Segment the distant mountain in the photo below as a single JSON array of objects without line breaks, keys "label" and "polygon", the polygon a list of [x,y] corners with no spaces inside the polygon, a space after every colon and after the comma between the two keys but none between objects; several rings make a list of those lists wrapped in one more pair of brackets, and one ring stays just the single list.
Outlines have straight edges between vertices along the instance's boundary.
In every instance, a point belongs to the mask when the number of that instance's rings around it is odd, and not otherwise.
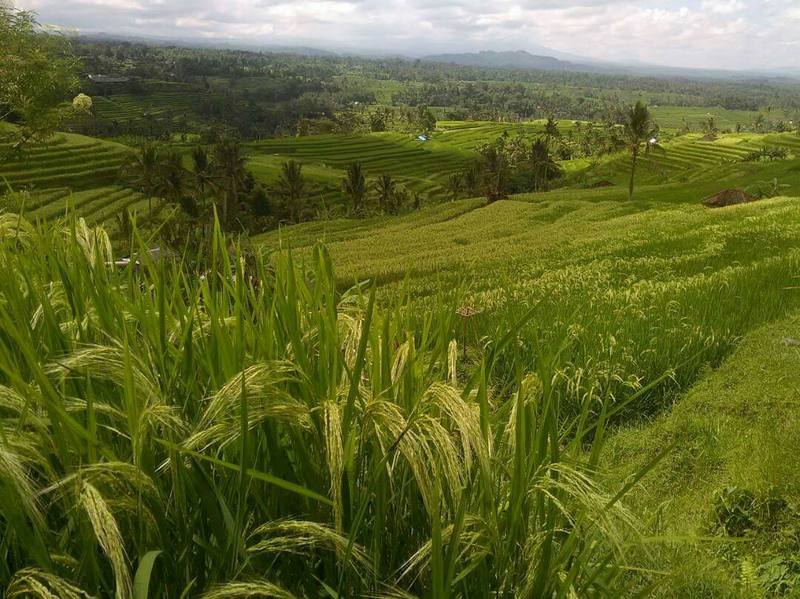
[{"label": "distant mountain", "polygon": [[222,39],[201,39],[195,38],[187,39],[157,36],[140,36],[121,34],[114,34],[102,32],[88,32],[80,34],[80,38],[88,41],[111,42],[125,42],[159,46],[176,46],[192,48],[207,48],[264,52],[276,54],[290,54],[294,55],[330,57],[337,56],[335,52],[307,46],[298,46],[268,45],[251,42],[238,42]]},{"label": "distant mountain", "polygon": [[595,64],[581,64],[544,55],[535,55],[525,51],[482,51],[475,53],[457,53],[432,55],[424,57],[425,61],[483,68],[504,68],[530,70],[570,71],[595,71],[607,69]]}]

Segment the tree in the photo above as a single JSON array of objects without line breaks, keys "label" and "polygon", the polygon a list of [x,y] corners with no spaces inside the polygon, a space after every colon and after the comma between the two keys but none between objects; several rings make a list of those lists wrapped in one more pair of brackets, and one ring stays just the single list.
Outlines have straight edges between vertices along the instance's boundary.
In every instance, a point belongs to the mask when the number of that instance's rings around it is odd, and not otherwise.
[{"label": "tree", "polygon": [[633,199],[635,180],[635,174],[637,163],[643,144],[647,148],[651,139],[657,135],[658,129],[647,106],[638,100],[635,105],[631,106],[627,112],[624,124],[624,139],[631,153],[631,171],[629,187],[629,200]]},{"label": "tree", "polygon": [[549,150],[548,144],[542,139],[538,139],[532,144],[530,154],[530,163],[533,175],[534,187],[534,191],[542,191],[547,189],[548,182],[560,176],[563,170],[559,164],[554,159]]},{"label": "tree", "polygon": [[278,181],[278,189],[283,201],[285,208],[290,220],[294,222],[298,221],[303,208],[306,195],[306,182],[302,172],[302,164],[292,160],[282,163],[281,174]]},{"label": "tree", "polygon": [[461,195],[464,190],[464,174],[461,172],[456,172],[449,175],[446,185],[446,189],[450,197],[450,201],[456,201],[461,198]]},{"label": "tree", "polygon": [[156,186],[156,193],[164,199],[181,205],[191,216],[196,216],[196,209],[185,203],[184,198],[187,185],[187,172],[183,165],[183,159],[181,153],[175,148],[160,152],[157,165]]},{"label": "tree", "polygon": [[766,120],[763,114],[759,113],[753,120],[753,130],[758,133],[762,133],[764,131]]},{"label": "tree", "polygon": [[394,211],[394,199],[396,188],[396,184],[391,175],[383,174],[374,182],[374,188],[378,198],[380,208],[385,213],[390,213]]},{"label": "tree", "polygon": [[238,201],[239,191],[244,184],[246,178],[245,159],[242,154],[240,144],[235,140],[228,138],[224,138],[215,145],[212,152],[214,165],[215,178],[218,182],[222,198],[222,223],[224,228],[228,229],[230,216]]},{"label": "tree", "polygon": [[418,127],[425,133],[429,133],[435,129],[437,121],[435,116],[427,106],[421,105],[417,107],[417,113],[416,118]]},{"label": "tree", "polygon": [[67,112],[59,107],[71,94],[78,84],[79,61],[74,57],[68,38],[53,32],[43,35],[33,13],[19,10],[0,2],[0,96],[0,120],[9,119],[21,124],[13,134],[13,148],[18,149],[30,140],[45,140],[55,132]]},{"label": "tree", "polygon": [[142,145],[139,150],[131,154],[122,166],[123,177],[128,179],[132,185],[146,195],[148,202],[148,213],[152,217],[152,198],[157,192],[161,159],[161,147],[154,143],[149,142]]},{"label": "tree", "polygon": [[367,191],[366,180],[361,164],[356,162],[348,165],[346,169],[345,176],[342,182],[342,190],[345,195],[350,201],[354,213],[359,213],[363,208],[363,201]]},{"label": "tree", "polygon": [[494,143],[486,146],[480,150],[481,158],[481,178],[483,190],[489,204],[498,200],[507,198],[508,192],[508,188],[511,171],[505,149],[501,143]]},{"label": "tree", "polygon": [[462,171],[463,187],[465,193],[470,197],[472,197],[478,194],[481,182],[481,174],[477,163],[472,163]]},{"label": "tree", "polygon": [[711,116],[701,122],[701,128],[706,137],[716,137],[718,130],[715,119]]},{"label": "tree", "polygon": [[386,121],[384,113],[382,111],[372,112],[369,117],[370,125],[370,130],[373,132],[382,132],[386,131]]},{"label": "tree", "polygon": [[561,134],[558,128],[558,124],[556,120],[552,117],[548,117],[545,125],[544,132],[544,138],[548,144],[549,144],[561,137]]},{"label": "tree", "polygon": [[191,157],[192,159],[192,171],[194,176],[195,190],[198,202],[201,206],[205,204],[205,192],[214,187],[214,177],[213,166],[210,155],[205,147],[201,146],[196,146],[192,151]]}]

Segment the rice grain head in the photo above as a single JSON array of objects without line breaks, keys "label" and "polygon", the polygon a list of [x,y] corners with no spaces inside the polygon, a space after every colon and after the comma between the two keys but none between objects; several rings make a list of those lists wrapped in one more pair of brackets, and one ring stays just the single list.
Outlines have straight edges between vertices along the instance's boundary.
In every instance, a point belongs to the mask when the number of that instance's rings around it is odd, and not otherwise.
[{"label": "rice grain head", "polygon": [[103,551],[110,562],[114,573],[116,591],[115,595],[116,599],[130,599],[132,587],[123,540],[117,523],[105,500],[93,485],[83,481],[80,496],[80,502],[91,524],[97,539]]}]

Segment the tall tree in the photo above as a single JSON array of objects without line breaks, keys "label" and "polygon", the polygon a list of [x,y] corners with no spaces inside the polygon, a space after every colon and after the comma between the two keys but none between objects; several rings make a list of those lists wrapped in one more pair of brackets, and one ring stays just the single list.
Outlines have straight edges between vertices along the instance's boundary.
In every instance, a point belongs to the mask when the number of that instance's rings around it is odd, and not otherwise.
[{"label": "tall tree", "polygon": [[139,150],[132,153],[122,167],[123,177],[130,181],[131,185],[140,190],[146,195],[148,202],[148,212],[152,217],[152,200],[157,191],[159,182],[161,159],[161,147],[157,144],[149,142],[142,145]]},{"label": "tall tree", "polygon": [[366,178],[361,164],[356,162],[348,165],[346,169],[345,176],[342,182],[342,190],[345,195],[350,201],[353,212],[358,214],[363,208],[363,202],[367,192]]},{"label": "tall tree", "polygon": [[624,135],[625,141],[631,153],[631,171],[629,187],[629,200],[633,199],[635,180],[635,174],[638,159],[644,145],[646,150],[649,144],[651,139],[657,135],[658,129],[647,106],[639,100],[636,104],[630,107],[627,112],[624,124]]},{"label": "tall tree", "polygon": [[448,176],[448,179],[446,185],[446,189],[451,201],[456,201],[461,198],[462,193],[465,191],[465,187],[464,174],[461,172],[454,172]]},{"label": "tall tree", "polygon": [[13,132],[14,146],[17,150],[29,141],[46,139],[54,133],[67,113],[58,107],[69,97],[78,84],[79,60],[74,56],[68,37],[53,32],[43,35],[33,13],[17,9],[0,1],[0,79],[0,120],[9,119],[19,123],[20,127]]},{"label": "tall tree", "polygon": [[548,117],[544,128],[544,132],[543,136],[547,143],[550,144],[561,137],[561,134],[558,128],[558,124],[556,120],[552,117]]},{"label": "tall tree", "polygon": [[228,138],[224,138],[215,145],[212,152],[214,164],[214,169],[221,193],[222,199],[222,219],[223,227],[228,229],[230,216],[237,204],[240,190],[244,184],[246,175],[245,164],[245,159],[242,154],[240,144],[235,140]]},{"label": "tall tree", "polygon": [[380,208],[385,213],[389,213],[394,212],[394,203],[396,188],[396,183],[391,176],[387,174],[383,174],[375,181],[374,186],[375,191],[378,198]]},{"label": "tall tree", "polygon": [[505,149],[502,143],[494,143],[486,146],[480,150],[481,157],[480,162],[481,166],[482,182],[483,190],[489,204],[507,197],[511,170]]},{"label": "tall tree", "polygon": [[206,192],[213,187],[214,183],[213,163],[207,149],[202,146],[196,146],[192,151],[191,157],[192,159],[192,171],[194,175],[195,183],[195,189],[201,204],[204,202]]},{"label": "tall tree", "polygon": [[290,220],[296,222],[299,220],[303,207],[306,196],[306,182],[302,172],[302,164],[292,160],[283,163],[281,170],[281,174],[278,181],[278,188]]},{"label": "tall tree", "polygon": [[188,174],[187,170],[183,167],[183,158],[180,152],[175,149],[169,149],[160,153],[160,158],[158,162],[156,182],[156,190],[157,194],[166,200],[180,204],[190,213],[195,212],[192,208],[188,208],[184,201],[185,193],[187,188]]},{"label": "tall tree", "polygon": [[562,174],[562,168],[554,158],[550,152],[548,145],[543,139],[538,139],[532,144],[530,152],[530,163],[533,174],[534,184],[534,191],[542,191],[547,189],[548,182],[558,177]]}]

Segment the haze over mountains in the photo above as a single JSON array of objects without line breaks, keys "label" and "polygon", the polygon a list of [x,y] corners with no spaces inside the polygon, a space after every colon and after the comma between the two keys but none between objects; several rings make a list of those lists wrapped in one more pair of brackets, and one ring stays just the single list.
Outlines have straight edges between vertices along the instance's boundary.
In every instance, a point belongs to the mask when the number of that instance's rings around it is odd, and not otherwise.
[{"label": "haze over mountains", "polygon": [[636,62],[612,62],[576,55],[537,45],[530,45],[533,51],[523,50],[480,50],[473,52],[450,52],[431,54],[406,52],[401,53],[378,49],[349,48],[345,46],[317,47],[306,45],[288,45],[210,38],[175,38],[159,36],[133,36],[101,32],[82,35],[87,39],[116,40],[159,45],[170,45],[235,49],[312,56],[356,56],[368,58],[387,58],[425,61],[481,68],[498,68],[571,72],[610,73],[663,77],[700,77],[716,79],[724,78],[785,77],[800,79],[800,67],[778,67],[761,70],[734,70],[675,67]]}]

